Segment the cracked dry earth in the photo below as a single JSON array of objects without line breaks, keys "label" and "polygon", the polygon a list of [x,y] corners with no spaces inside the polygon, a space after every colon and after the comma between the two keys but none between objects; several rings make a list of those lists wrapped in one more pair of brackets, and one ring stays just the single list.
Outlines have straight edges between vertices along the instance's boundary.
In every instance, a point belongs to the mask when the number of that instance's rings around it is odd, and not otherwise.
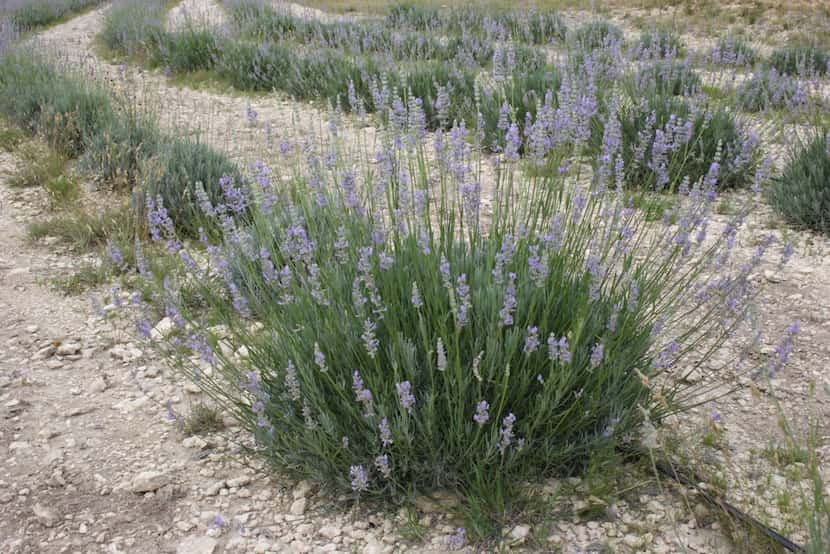
[{"label": "cracked dry earth", "polygon": [[[306,483],[286,482],[235,455],[241,434],[229,420],[225,432],[186,438],[166,417],[168,401],[176,412],[186,415],[201,399],[196,389],[181,382],[129,333],[95,316],[87,297],[65,297],[50,289],[48,280],[78,267],[82,260],[53,244],[28,244],[24,224],[41,215],[46,202],[38,191],[11,190],[6,184],[17,160],[3,153],[0,164],[0,367],[0,553],[106,552],[202,554],[224,552],[443,552],[456,526],[445,511],[426,501],[418,503],[417,521],[427,530],[422,542],[404,541],[404,519],[395,514],[351,511],[344,499],[327,498]],[[91,46],[106,7],[52,28],[39,37],[46,45],[59,46],[66,57],[120,86],[127,84],[159,106],[164,127],[200,132],[207,142],[244,162],[262,155],[265,121],[280,130],[302,128],[320,133],[327,112],[276,95],[254,99],[172,87],[162,75],[108,64],[96,58]],[[784,269],[770,264],[756,277],[766,285],[758,302],[757,317],[769,332],[762,340],[761,356],[771,356],[777,334],[798,318],[804,330],[796,345],[791,365],[775,384],[786,413],[800,419],[811,409],[818,413],[823,459],[828,457],[830,403],[821,385],[827,381],[830,344],[830,246],[827,239],[790,231],[797,253]],[[586,504],[578,481],[563,499],[567,515],[557,516],[536,547],[525,541],[539,530],[520,521],[504,532],[514,550],[558,549],[567,553],[598,552],[607,544],[616,552],[741,552],[726,540],[715,517],[701,504],[686,501],[678,489],[647,486],[617,502],[604,521],[587,521],[571,514]],[[729,498],[754,515],[804,541],[795,510],[783,510],[777,496],[802,484],[792,468],[772,464],[759,454],[776,434],[776,414],[768,395],[747,389],[686,415],[673,429],[695,445],[713,410],[721,413],[725,444],[720,448],[696,447],[693,453],[729,478]],[[759,237],[780,225],[764,207],[750,216],[750,235],[737,248],[749,257]],[[243,118],[250,101],[258,112],[262,126],[251,128]],[[210,1],[188,0],[188,10],[212,9]],[[808,391],[811,381],[819,385],[814,403]],[[744,375],[728,374],[729,379],[749,385]],[[738,205],[749,200],[737,194],[729,200]],[[722,378],[723,374],[714,372],[694,379]],[[560,484],[551,480],[545,487],[555,491]]]}]

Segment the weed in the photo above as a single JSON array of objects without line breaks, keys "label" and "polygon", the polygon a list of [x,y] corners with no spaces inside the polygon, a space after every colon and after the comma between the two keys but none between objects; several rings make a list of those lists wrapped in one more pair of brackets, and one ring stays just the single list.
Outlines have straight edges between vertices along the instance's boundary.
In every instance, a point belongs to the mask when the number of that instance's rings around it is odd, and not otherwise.
[{"label": "weed", "polygon": [[220,412],[216,407],[210,406],[204,403],[199,403],[192,406],[189,414],[184,421],[182,427],[182,431],[185,436],[204,435],[222,430],[224,427]]},{"label": "weed", "polygon": [[10,181],[11,186],[23,188],[32,187],[42,187],[48,189],[49,183],[63,176],[66,168],[67,160],[61,154],[38,141],[32,141],[25,144],[20,150],[20,164],[16,173]]},{"label": "weed", "polygon": [[0,124],[0,149],[6,152],[14,152],[22,144],[25,138],[25,134],[17,128],[4,124]]},{"label": "weed", "polygon": [[28,235],[31,240],[35,240],[45,237],[56,237],[77,251],[88,251],[92,248],[102,246],[114,237],[128,237],[125,242],[129,242],[134,235],[134,220],[131,210],[127,208],[121,208],[95,215],[91,215],[85,211],[76,210],[61,214],[44,220],[30,223],[27,228]]},{"label": "weed", "polygon": [[80,268],[68,275],[54,278],[52,284],[55,289],[68,296],[76,296],[107,283],[112,279],[113,273],[109,267],[104,264],[96,263],[84,263]]}]

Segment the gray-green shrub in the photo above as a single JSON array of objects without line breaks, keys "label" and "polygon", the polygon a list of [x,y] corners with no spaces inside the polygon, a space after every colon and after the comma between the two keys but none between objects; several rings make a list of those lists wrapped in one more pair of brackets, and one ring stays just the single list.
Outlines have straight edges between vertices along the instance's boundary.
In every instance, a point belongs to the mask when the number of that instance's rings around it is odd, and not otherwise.
[{"label": "gray-green shrub", "polygon": [[770,203],[783,218],[794,226],[830,235],[830,148],[828,140],[828,133],[817,133],[814,138],[791,153],[790,159],[780,175],[773,180],[767,192]]},{"label": "gray-green shrub", "polygon": [[634,79],[634,88],[632,92],[636,97],[644,94],[653,95],[685,95],[692,96],[701,90],[701,78],[691,65],[687,63],[667,61],[656,61],[639,69]]},{"label": "gray-green shrub", "polygon": [[[711,249],[695,239],[714,200],[708,193],[682,197],[675,214],[685,224],[654,229],[615,192],[581,190],[556,171],[531,176],[515,171],[515,160],[506,152],[491,209],[485,215],[476,186],[479,162],[464,139],[465,130],[455,126],[434,164],[429,159],[419,103],[411,103],[402,127],[390,127],[376,172],[354,167],[352,159],[333,159],[330,171],[306,175],[301,161],[293,178],[276,186],[263,166],[256,175],[262,194],[245,196],[251,217],[226,226],[209,248],[210,268],[186,262],[196,256],[181,254],[184,265],[155,288],[178,332],[166,351],[183,371],[253,434],[252,449],[292,476],[312,479],[356,498],[392,499],[442,488],[461,492],[484,533],[499,532],[521,483],[548,475],[581,473],[595,453],[637,434],[694,399],[694,388],[681,378],[687,368],[703,364],[742,318],[754,261],[716,277],[709,273],[715,257],[728,249],[722,236]],[[167,230],[168,206],[154,203],[148,215],[152,235],[177,251],[183,247]],[[240,202],[236,191],[208,206],[205,215],[233,213]],[[185,303],[180,288],[199,301]]]},{"label": "gray-green shrub", "polygon": [[735,91],[736,104],[739,109],[750,112],[757,112],[772,109],[792,108],[805,101],[808,96],[797,80],[785,74],[781,74],[773,68],[758,70],[748,79],[739,84]]},{"label": "gray-green shrub", "polygon": [[[620,136],[621,154],[624,167],[623,183],[629,187],[677,191],[686,179],[686,187],[702,179],[721,189],[747,186],[751,184],[760,159],[758,138],[744,131],[734,114],[723,108],[692,109],[688,103],[677,97],[656,95],[641,103],[623,106],[619,111],[619,130],[614,134]],[[591,142],[590,152],[597,156],[603,151],[605,136],[596,132]],[[718,163],[713,170],[713,161]]]},{"label": "gray-green shrub", "polygon": [[807,45],[809,46],[792,46],[778,49],[772,52],[765,62],[767,66],[773,68],[781,74],[791,75],[812,74],[825,75],[828,71],[828,65],[830,58],[825,50],[817,46]]}]

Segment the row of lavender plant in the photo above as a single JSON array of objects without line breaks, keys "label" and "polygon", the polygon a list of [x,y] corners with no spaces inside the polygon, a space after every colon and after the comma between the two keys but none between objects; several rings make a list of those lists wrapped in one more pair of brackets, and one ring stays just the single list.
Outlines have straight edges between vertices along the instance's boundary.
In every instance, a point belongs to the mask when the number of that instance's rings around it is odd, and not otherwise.
[{"label": "row of lavender plant", "polygon": [[[154,118],[137,107],[127,90],[115,98],[99,83],[71,67],[62,58],[12,46],[0,59],[0,113],[29,133],[40,136],[62,155],[79,160],[81,167],[98,174],[111,187],[135,192],[142,198],[146,190],[163,197],[177,217],[179,232],[196,235],[200,213],[192,208],[188,200],[194,195],[194,181],[202,181],[211,198],[220,198],[218,180],[224,174],[236,175],[238,171],[228,158],[194,139],[167,135],[160,132]],[[133,207],[139,214],[143,208],[143,200]]]},{"label": "row of lavender plant", "polygon": [[[452,61],[471,68],[488,64],[493,54],[493,43],[468,32],[442,40],[440,36],[415,30],[396,30],[380,22],[344,21],[332,22],[293,15],[288,9],[263,0],[226,0],[224,4],[239,32],[238,37],[250,37],[260,41],[280,42],[291,39],[311,48],[325,48],[341,50],[353,55],[382,55],[393,60],[421,61],[425,60]],[[521,51],[528,57],[532,50],[525,48]]]},{"label": "row of lavender plant", "polygon": [[[166,59],[175,61],[177,49],[166,45],[183,43],[185,52],[194,52],[189,39],[202,32],[209,45],[203,57],[237,88],[252,90],[282,90],[300,98],[325,98],[361,115],[370,112],[386,113],[395,90],[405,92],[408,98],[421,98],[428,128],[448,128],[456,120],[475,126],[479,114],[484,120],[486,145],[497,151],[506,148],[513,122],[519,135],[531,137],[534,154],[546,154],[559,144],[570,142],[568,126],[579,127],[581,123],[566,120],[578,110],[561,102],[581,104],[581,120],[596,125],[600,113],[608,110],[604,94],[627,70],[627,61],[622,52],[622,35],[617,28],[597,21],[577,29],[563,79],[560,70],[517,55],[513,43],[497,46],[493,54],[491,86],[478,86],[476,72],[443,64],[418,64],[404,74],[384,70],[384,64],[371,56],[350,57],[332,49],[301,53],[296,45],[277,43],[255,44],[237,40],[215,41],[208,31],[182,31],[179,40],[158,39],[154,42]],[[758,156],[730,114],[722,110],[691,109],[685,104],[667,99],[668,95],[697,91],[696,75],[686,66],[674,66],[671,57],[676,55],[677,45],[666,35],[657,34],[639,47],[639,56],[656,64],[639,72],[636,85],[648,84],[650,102],[628,113],[626,128],[634,131],[621,134],[626,146],[628,167],[632,169],[638,164],[664,164],[675,189],[681,178],[688,175],[693,181],[704,175],[717,154],[721,156],[724,182],[732,186],[746,185]],[[652,156],[651,144],[671,117],[694,120],[694,129]],[[243,19],[268,21],[278,13],[254,1],[233,5],[247,14]],[[141,17],[124,18],[122,14],[134,15],[136,4],[125,0],[122,12],[112,11],[109,28],[117,29],[121,19],[132,25]],[[625,183],[661,187],[667,183],[640,180],[641,173],[630,173]],[[150,21],[159,21],[157,12],[148,12]],[[593,129],[595,138],[602,135],[602,130]],[[590,143],[595,152],[599,145],[596,140]],[[284,15],[293,26],[297,21]]]},{"label": "row of lavender plant", "polygon": [[81,11],[103,4],[105,0],[6,0],[0,7],[0,19],[7,18],[21,31],[28,31],[49,25]]},{"label": "row of lavender plant", "polygon": [[442,11],[409,3],[396,3],[389,8],[389,12],[384,21],[385,25],[396,28],[457,34],[468,32],[481,36],[490,42],[513,40],[535,44],[549,44],[564,40],[567,33],[567,27],[562,19],[556,12],[528,10],[505,11],[501,13],[489,13],[485,10],[468,7],[454,6]]}]

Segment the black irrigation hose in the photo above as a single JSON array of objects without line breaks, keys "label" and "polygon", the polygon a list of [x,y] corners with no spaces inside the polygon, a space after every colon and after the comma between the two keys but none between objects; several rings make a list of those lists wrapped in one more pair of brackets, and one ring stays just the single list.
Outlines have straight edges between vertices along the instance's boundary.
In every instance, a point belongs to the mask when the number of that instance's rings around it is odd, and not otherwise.
[{"label": "black irrigation hose", "polygon": [[[702,482],[694,472],[675,469],[673,465],[665,460],[654,460],[654,464],[657,470],[680,484],[691,487],[697,491],[707,502],[719,508],[748,527],[754,528],[788,551],[798,553],[806,553],[805,548],[798,544],[719,497],[701,488],[697,483]],[[630,452],[638,455],[648,457],[649,453],[643,450],[631,449]]]}]

